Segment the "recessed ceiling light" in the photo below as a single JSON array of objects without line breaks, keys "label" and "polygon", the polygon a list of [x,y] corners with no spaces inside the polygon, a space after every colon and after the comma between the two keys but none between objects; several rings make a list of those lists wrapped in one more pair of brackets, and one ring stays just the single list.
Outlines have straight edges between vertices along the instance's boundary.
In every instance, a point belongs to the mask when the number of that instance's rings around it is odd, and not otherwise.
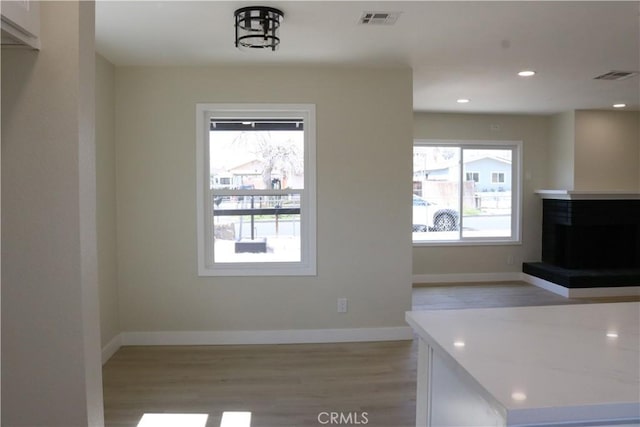
[{"label": "recessed ceiling light", "polygon": [[614,331],[611,331],[607,333],[606,336],[610,338],[618,338],[618,333]]},{"label": "recessed ceiling light", "polygon": [[513,392],[511,396],[513,400],[518,401],[523,401],[527,399],[527,397],[525,393],[521,392]]},{"label": "recessed ceiling light", "polygon": [[532,76],[536,74],[536,72],[531,70],[523,70],[518,73],[519,76],[524,77],[528,77]]},{"label": "recessed ceiling light", "polygon": [[463,341],[455,341],[454,344],[454,346],[460,348],[465,346],[465,342]]},{"label": "recessed ceiling light", "polygon": [[614,104],[613,107],[616,108],[622,108],[626,107],[626,104],[622,103],[617,103],[619,104]]},{"label": "recessed ceiling light", "polygon": [[462,104],[469,103],[470,101],[469,99],[461,98],[462,99],[458,99],[457,102],[458,103]]}]

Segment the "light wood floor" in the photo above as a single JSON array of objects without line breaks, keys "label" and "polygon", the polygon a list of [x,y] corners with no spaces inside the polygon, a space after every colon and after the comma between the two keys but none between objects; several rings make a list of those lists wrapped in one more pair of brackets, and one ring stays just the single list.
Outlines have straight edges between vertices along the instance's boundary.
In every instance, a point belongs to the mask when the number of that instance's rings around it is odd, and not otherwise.
[{"label": "light wood floor", "polygon": [[[219,427],[222,411],[252,411],[251,427],[297,426],[320,426],[318,415],[322,412],[367,413],[368,426],[387,427],[414,426],[415,418],[416,345],[414,341],[397,342],[291,345],[163,347],[122,347],[103,367],[105,422],[108,427],[135,427],[144,413],[209,413],[207,427]],[[458,285],[415,287],[413,299],[414,310],[506,306],[541,305],[595,302],[600,300],[568,300],[540,289],[520,283],[506,284]],[[613,300],[635,300],[639,298],[618,298]]]},{"label": "light wood floor", "polygon": [[366,413],[369,426],[407,426],[415,424],[415,397],[416,353],[413,342],[401,342],[342,344],[178,347],[122,347],[105,366],[103,374],[106,426],[135,427],[144,413],[209,413],[208,427],[219,427],[222,411],[250,411],[252,415],[251,427],[272,426],[320,426],[318,415],[322,412]]},{"label": "light wood floor", "polygon": [[624,297],[592,298],[566,298],[537,287],[521,282],[502,282],[493,284],[482,283],[478,284],[470,284],[414,285],[413,294],[413,310],[454,309],[502,307],[531,306],[616,302],[633,301],[640,301],[640,296]]}]

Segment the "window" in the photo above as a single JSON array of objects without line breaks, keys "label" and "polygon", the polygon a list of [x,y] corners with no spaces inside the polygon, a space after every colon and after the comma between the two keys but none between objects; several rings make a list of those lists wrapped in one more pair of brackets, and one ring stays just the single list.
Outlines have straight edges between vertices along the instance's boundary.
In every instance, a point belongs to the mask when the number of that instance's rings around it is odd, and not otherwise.
[{"label": "window", "polygon": [[197,179],[198,271],[201,276],[299,275],[316,275],[315,154],[315,106],[310,104],[294,105],[266,104],[254,105],[198,104],[196,108],[197,116]]},{"label": "window", "polygon": [[465,173],[466,179],[466,181],[472,181],[478,183],[479,181],[479,173],[477,172],[467,172]]},{"label": "window", "polygon": [[419,245],[448,244],[499,243],[520,242],[520,186],[521,142],[488,142],[416,141],[414,145],[413,162],[413,243]]}]

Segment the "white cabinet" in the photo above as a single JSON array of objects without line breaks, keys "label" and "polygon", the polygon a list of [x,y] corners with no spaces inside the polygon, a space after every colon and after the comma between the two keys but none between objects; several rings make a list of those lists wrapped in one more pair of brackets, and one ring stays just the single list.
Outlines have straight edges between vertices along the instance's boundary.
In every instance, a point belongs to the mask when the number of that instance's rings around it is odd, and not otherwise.
[{"label": "white cabinet", "polygon": [[40,26],[39,5],[39,1],[27,0],[1,0],[0,4],[2,43],[3,46],[21,46],[39,49],[40,45],[39,40]]}]

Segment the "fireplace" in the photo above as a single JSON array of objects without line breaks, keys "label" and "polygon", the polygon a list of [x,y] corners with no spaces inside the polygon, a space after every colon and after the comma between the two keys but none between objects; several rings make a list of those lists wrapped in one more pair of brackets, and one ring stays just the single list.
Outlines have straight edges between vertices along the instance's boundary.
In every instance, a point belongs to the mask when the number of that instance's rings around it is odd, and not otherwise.
[{"label": "fireplace", "polygon": [[625,198],[615,194],[578,193],[574,192],[540,192],[543,198],[542,255],[542,262],[523,263],[523,272],[530,275],[567,288],[582,288],[636,286],[640,286],[640,200],[637,195],[629,195]]},{"label": "fireplace", "polygon": [[640,200],[562,200],[544,199],[543,207],[542,261],[565,268],[575,269],[640,268]]}]

